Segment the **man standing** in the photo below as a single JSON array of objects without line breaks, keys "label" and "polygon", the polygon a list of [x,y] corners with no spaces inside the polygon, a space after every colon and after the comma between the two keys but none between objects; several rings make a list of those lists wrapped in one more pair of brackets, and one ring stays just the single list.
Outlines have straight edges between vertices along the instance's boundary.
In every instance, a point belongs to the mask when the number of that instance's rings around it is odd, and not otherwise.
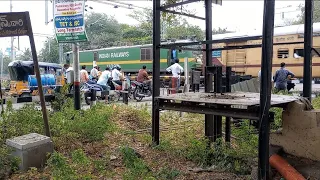
[{"label": "man standing", "polygon": [[86,65],[83,65],[81,70],[80,71],[80,83],[84,83],[88,82],[89,78],[89,77],[88,73],[86,69]]},{"label": "man standing", "polygon": [[285,68],[285,63],[283,62],[281,63],[281,67],[280,69],[276,71],[274,78],[274,82],[276,83],[275,87],[276,86],[277,91],[283,90],[287,90],[287,84],[288,76],[294,77],[294,74],[290,71],[286,69]]},{"label": "man standing", "polygon": [[183,71],[183,69],[179,64],[179,59],[176,59],[174,64],[167,68],[166,71],[171,72],[173,77],[172,79],[173,81],[176,80],[176,88],[179,89],[180,85],[180,75]]},{"label": "man standing", "polygon": [[148,74],[146,70],[146,66],[144,64],[141,70],[140,68],[137,78],[137,80],[138,82],[147,84],[149,87],[150,88],[151,88],[151,84],[152,80],[148,77]]},{"label": "man standing", "polygon": [[91,71],[90,74],[91,75],[93,79],[98,79],[98,67],[96,64]]}]

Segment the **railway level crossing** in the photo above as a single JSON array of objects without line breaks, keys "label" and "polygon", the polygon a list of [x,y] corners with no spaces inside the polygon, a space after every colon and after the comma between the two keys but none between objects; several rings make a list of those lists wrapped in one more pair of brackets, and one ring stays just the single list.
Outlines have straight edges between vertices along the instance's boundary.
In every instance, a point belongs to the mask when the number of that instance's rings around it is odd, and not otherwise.
[{"label": "railway level crossing", "polygon": [[[228,129],[226,137],[230,136],[230,117],[244,118],[258,121],[260,125],[259,130],[259,154],[258,173],[259,179],[269,179],[269,139],[270,123],[273,119],[273,113],[269,112],[270,107],[278,106],[283,107],[300,99],[292,97],[280,95],[276,96],[271,94],[271,83],[273,36],[275,0],[264,0],[263,32],[262,36],[252,37],[254,39],[262,39],[262,43],[254,46],[262,48],[261,68],[262,72],[260,88],[260,93],[229,92],[230,88],[226,88],[228,92],[223,94],[221,90],[222,66],[212,66],[212,43],[218,43],[221,41],[225,42],[229,39],[217,40],[212,40],[212,3],[217,3],[217,1],[209,0],[205,0],[205,18],[169,10],[167,9],[178,6],[198,1],[196,0],[187,0],[177,3],[161,6],[159,1],[153,1],[153,82],[152,128],[152,139],[154,144],[158,145],[160,142],[159,130],[160,110],[172,110],[199,113],[205,114],[205,136],[213,141],[222,136],[222,116],[228,117],[226,123]],[[205,49],[201,49],[205,54],[206,59],[205,74],[205,93],[192,93],[174,94],[167,96],[160,96],[160,49],[176,47],[176,49],[183,49],[184,46],[196,45],[197,44],[206,44]],[[206,40],[201,42],[181,43],[174,43],[162,45],[160,40],[161,28],[160,19],[161,15],[161,11],[168,13],[178,14],[204,20],[206,25]],[[313,0],[305,0],[305,6],[304,51],[304,65],[303,96],[311,101],[311,84],[312,74],[311,70],[312,30],[312,26]],[[254,45],[243,45],[232,47],[236,49],[250,48]],[[212,77],[208,74],[213,74],[215,79],[215,84],[212,92]],[[227,87],[230,87],[230,73],[227,73]],[[239,105],[246,106],[246,109],[238,109],[233,105]],[[180,100],[183,103],[175,103]],[[231,141],[227,137],[226,141]],[[242,40],[239,36],[238,40]],[[226,50],[222,47],[221,50]]]}]

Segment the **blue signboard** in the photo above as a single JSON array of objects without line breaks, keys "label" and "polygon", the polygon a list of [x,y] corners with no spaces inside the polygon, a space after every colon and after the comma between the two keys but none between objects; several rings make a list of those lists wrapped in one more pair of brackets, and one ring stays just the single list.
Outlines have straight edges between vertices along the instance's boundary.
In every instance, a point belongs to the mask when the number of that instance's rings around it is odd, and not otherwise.
[{"label": "blue signboard", "polygon": [[221,50],[219,51],[212,51],[212,57],[221,57]]},{"label": "blue signboard", "polygon": [[84,19],[82,14],[78,14],[80,15],[72,16],[59,16],[55,17],[55,24],[56,28],[71,28],[75,27],[84,26]]}]

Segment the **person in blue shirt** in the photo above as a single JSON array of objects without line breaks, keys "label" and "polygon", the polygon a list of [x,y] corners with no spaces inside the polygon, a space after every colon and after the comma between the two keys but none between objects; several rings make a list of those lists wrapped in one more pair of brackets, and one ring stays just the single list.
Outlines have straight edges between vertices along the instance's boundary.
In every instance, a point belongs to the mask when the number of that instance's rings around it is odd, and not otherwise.
[{"label": "person in blue shirt", "polygon": [[288,76],[294,77],[294,74],[290,71],[286,69],[285,68],[285,64],[283,61],[281,64],[281,68],[278,70],[276,72],[274,77],[275,87],[277,90],[278,91],[283,90],[287,90],[287,86]]}]

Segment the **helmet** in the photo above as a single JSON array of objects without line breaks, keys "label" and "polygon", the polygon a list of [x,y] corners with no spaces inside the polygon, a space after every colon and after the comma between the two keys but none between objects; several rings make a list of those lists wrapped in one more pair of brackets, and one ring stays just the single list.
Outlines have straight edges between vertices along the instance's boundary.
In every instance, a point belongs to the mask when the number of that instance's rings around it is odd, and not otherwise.
[{"label": "helmet", "polygon": [[117,70],[121,70],[121,66],[120,65],[116,65],[116,67],[115,67]]}]

